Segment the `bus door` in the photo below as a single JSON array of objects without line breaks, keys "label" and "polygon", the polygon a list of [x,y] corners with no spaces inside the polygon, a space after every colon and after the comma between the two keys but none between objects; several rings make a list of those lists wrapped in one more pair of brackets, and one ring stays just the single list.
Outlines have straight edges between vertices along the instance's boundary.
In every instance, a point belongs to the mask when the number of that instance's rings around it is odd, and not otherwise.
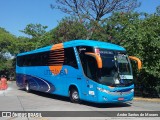
[{"label": "bus door", "polygon": [[83,64],[83,69],[85,76],[85,82],[83,88],[84,86],[83,92],[85,93],[86,97],[86,99],[92,101],[93,99],[93,101],[97,99],[97,93],[96,93],[98,78],[99,78],[98,73],[98,69],[100,68],[98,68],[96,59],[92,56],[94,53],[91,55],[87,54],[86,53],[85,58],[82,64]]}]

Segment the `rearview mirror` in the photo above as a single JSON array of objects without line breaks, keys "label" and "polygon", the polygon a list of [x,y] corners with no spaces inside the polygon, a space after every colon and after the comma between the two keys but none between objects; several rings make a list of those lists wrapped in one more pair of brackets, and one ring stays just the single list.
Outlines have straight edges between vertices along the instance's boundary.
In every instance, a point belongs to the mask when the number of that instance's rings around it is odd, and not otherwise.
[{"label": "rearview mirror", "polygon": [[102,68],[102,60],[100,56],[95,53],[87,52],[84,54],[91,56],[95,58],[97,62],[98,68]]},{"label": "rearview mirror", "polygon": [[129,56],[130,59],[136,61],[138,65],[138,66],[139,71],[142,67],[142,63],[140,59],[134,56]]}]

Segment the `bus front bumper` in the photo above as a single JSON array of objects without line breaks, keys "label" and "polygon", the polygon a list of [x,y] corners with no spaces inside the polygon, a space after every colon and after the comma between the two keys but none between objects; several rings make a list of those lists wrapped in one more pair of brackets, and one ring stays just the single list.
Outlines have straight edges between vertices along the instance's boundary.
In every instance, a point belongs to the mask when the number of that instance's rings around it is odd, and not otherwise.
[{"label": "bus front bumper", "polygon": [[121,102],[125,102],[133,100],[134,94],[134,92],[132,91],[128,91],[130,92],[125,93],[127,92],[108,92],[110,93],[99,92],[99,94],[98,97],[99,95],[97,102],[100,103],[114,103]]}]

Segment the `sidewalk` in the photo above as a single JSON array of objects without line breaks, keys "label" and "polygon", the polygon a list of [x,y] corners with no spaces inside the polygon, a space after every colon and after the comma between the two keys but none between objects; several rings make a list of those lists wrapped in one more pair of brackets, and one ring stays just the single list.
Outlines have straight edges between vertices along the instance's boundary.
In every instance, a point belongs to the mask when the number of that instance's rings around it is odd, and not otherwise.
[{"label": "sidewalk", "polygon": [[141,101],[154,102],[160,102],[160,98],[146,98],[138,97],[134,97],[133,101],[134,100],[137,101]]}]

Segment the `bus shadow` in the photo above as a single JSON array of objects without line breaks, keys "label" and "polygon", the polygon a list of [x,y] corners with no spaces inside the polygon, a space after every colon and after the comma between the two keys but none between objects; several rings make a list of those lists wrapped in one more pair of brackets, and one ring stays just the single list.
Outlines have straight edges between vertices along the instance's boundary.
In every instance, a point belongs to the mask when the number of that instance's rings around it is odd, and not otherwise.
[{"label": "bus shadow", "polygon": [[94,103],[83,101],[81,104],[88,106],[90,106],[98,108],[115,108],[126,107],[130,107],[131,105],[131,103],[127,102],[129,103],[121,103],[123,102],[119,103]]},{"label": "bus shadow", "polygon": [[[132,103],[131,102],[121,103],[102,103],[104,104],[100,103],[93,103],[85,101],[82,101],[78,104],[92,107],[101,108],[115,108],[126,107],[130,107]],[[51,94],[37,91],[33,91],[33,90],[29,93],[44,97],[52,99],[59,100],[66,102],[70,102],[70,99],[67,97],[56,95]],[[26,90],[20,89],[18,90],[22,90],[24,91]],[[76,104],[74,103],[73,103],[71,104]]]},{"label": "bus shadow", "polygon": [[[69,98],[67,97],[56,95],[43,92],[31,90],[30,93],[30,94],[34,94],[40,96],[52,99],[59,100],[63,101],[70,102]],[[24,91],[25,91],[25,90],[24,89]]]}]

